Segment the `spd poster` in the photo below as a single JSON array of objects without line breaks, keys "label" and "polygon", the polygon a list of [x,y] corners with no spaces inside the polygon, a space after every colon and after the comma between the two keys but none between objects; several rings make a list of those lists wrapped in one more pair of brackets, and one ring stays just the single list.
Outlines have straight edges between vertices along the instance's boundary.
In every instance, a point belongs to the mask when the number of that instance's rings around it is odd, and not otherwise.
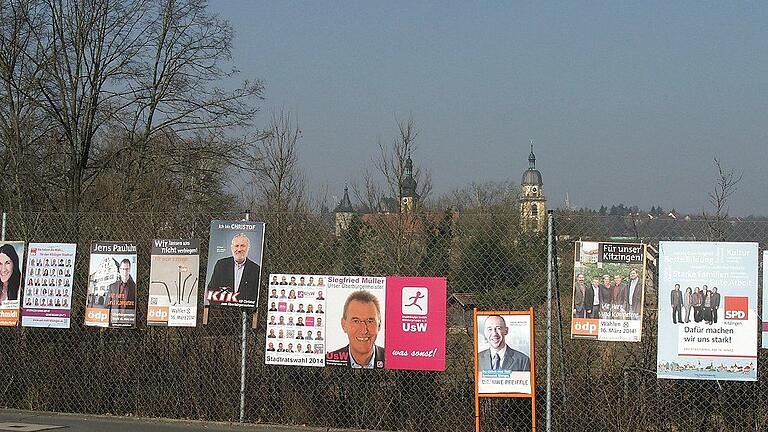
[{"label": "spd poster", "polygon": [[757,338],[758,319],[757,308],[758,244],[743,242],[685,242],[663,241],[659,243],[658,324],[657,378],[746,381],[757,381]]}]

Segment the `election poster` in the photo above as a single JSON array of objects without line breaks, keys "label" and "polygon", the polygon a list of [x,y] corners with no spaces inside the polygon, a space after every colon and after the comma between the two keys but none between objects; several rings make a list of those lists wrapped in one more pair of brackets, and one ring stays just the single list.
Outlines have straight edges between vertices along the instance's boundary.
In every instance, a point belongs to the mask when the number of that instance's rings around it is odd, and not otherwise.
[{"label": "election poster", "polygon": [[762,348],[768,348],[768,314],[765,312],[768,311],[768,296],[765,295],[768,293],[768,251],[763,251],[762,259],[763,267],[762,265],[763,271],[763,312],[762,331],[761,335],[762,339]]},{"label": "election poster", "polygon": [[641,341],[643,307],[644,303],[645,263],[646,245],[637,243],[586,242],[579,241],[575,243],[574,259],[573,294],[571,330],[572,338],[591,339],[605,341],[614,341],[637,342]]},{"label": "election poster", "polygon": [[326,335],[327,340],[326,365],[371,369],[383,369],[385,365],[385,303],[386,277],[352,276],[327,276],[326,285],[327,306]]},{"label": "election poster", "polygon": [[22,326],[27,327],[58,328],[70,328],[71,308],[76,248],[77,244],[33,243],[29,243],[28,254],[25,276],[26,284],[24,290],[22,316]]},{"label": "election poster", "polygon": [[273,365],[292,365],[321,367],[325,365],[325,322],[326,310],[325,287],[325,276],[301,274],[272,274],[270,278],[268,293],[267,330],[265,353],[265,363]]},{"label": "election poster", "polygon": [[445,278],[433,277],[395,277],[387,276],[386,281],[386,326],[385,331],[387,343],[385,355],[386,369],[445,371],[446,365],[446,300],[447,284]]},{"label": "election poster", "polygon": [[259,284],[261,272],[265,224],[261,222],[213,220],[210,225],[210,237],[206,278],[206,290],[204,301],[205,306],[225,306],[255,308],[258,303]]},{"label": "election poster", "polygon": [[20,313],[20,300],[23,295],[22,286],[22,280],[25,243],[21,241],[0,241],[0,326],[18,326]]},{"label": "election poster", "polygon": [[199,241],[191,239],[156,239],[152,241],[150,279],[147,318],[147,324],[151,326],[184,327],[196,327],[199,274]]},{"label": "election poster", "polygon": [[531,357],[534,351],[533,340],[533,328],[532,311],[520,312],[504,312],[484,311],[475,313],[475,362],[477,394],[510,395],[531,396],[533,391],[532,366]]},{"label": "election poster", "polygon": [[687,242],[661,241],[659,247],[657,378],[750,381],[757,381],[757,334],[758,322],[757,299],[758,269],[758,244],[743,242]]},{"label": "election poster", "polygon": [[136,244],[132,242],[120,242],[92,241],[91,248],[88,284],[86,296],[85,326],[108,327],[134,327],[136,315],[136,297],[137,251]]}]

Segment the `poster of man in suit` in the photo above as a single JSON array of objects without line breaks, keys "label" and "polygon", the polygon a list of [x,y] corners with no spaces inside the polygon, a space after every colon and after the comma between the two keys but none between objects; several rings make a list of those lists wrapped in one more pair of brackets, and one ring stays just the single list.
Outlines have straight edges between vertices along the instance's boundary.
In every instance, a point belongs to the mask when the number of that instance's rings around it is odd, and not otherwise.
[{"label": "poster of man in suit", "polygon": [[206,280],[206,292],[203,303],[207,306],[211,305],[254,308],[258,304],[259,284],[261,271],[265,224],[262,222],[213,220],[210,226],[210,236]]},{"label": "poster of man in suit", "polygon": [[532,390],[531,369],[531,354],[533,350],[531,335],[531,314],[525,314],[516,315],[501,313],[484,312],[483,315],[477,315],[475,324],[477,353],[477,381],[479,394],[531,394]]},{"label": "poster of man in suit", "polygon": [[577,241],[575,245],[574,258],[574,274],[572,290],[572,315],[571,334],[573,338],[578,338],[615,341],[640,342],[644,296],[646,245],[639,243],[586,242]]}]

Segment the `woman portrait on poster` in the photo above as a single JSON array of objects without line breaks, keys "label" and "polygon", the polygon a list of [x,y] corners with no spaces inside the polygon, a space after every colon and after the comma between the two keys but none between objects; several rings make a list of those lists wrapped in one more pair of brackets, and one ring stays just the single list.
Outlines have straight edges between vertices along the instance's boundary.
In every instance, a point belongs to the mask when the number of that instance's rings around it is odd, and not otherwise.
[{"label": "woman portrait on poster", "polygon": [[18,292],[20,287],[21,277],[21,272],[19,266],[19,258],[15,248],[9,244],[0,245],[0,304],[6,300],[18,300]]}]

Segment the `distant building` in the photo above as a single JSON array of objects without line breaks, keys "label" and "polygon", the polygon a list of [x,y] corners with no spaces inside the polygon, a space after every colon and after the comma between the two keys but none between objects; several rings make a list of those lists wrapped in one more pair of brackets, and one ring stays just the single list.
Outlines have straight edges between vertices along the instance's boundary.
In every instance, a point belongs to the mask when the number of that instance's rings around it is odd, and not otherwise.
[{"label": "distant building", "polygon": [[400,203],[400,213],[410,213],[414,211],[420,197],[416,191],[417,189],[417,183],[413,176],[413,163],[410,154],[409,150],[405,165],[404,177],[400,188],[401,192]]},{"label": "distant building", "polygon": [[345,185],[343,197],[334,210],[335,216],[335,232],[337,237],[341,236],[343,232],[349,229],[354,213],[348,193],[348,187]]},{"label": "distant building", "polygon": [[531,151],[528,158],[529,164],[529,168],[523,173],[521,185],[521,192],[519,200],[520,204],[520,221],[522,231],[526,233],[539,233],[544,232],[546,220],[546,200],[543,190],[543,183],[541,174],[535,167],[535,156],[533,150],[533,144],[531,144]]}]

